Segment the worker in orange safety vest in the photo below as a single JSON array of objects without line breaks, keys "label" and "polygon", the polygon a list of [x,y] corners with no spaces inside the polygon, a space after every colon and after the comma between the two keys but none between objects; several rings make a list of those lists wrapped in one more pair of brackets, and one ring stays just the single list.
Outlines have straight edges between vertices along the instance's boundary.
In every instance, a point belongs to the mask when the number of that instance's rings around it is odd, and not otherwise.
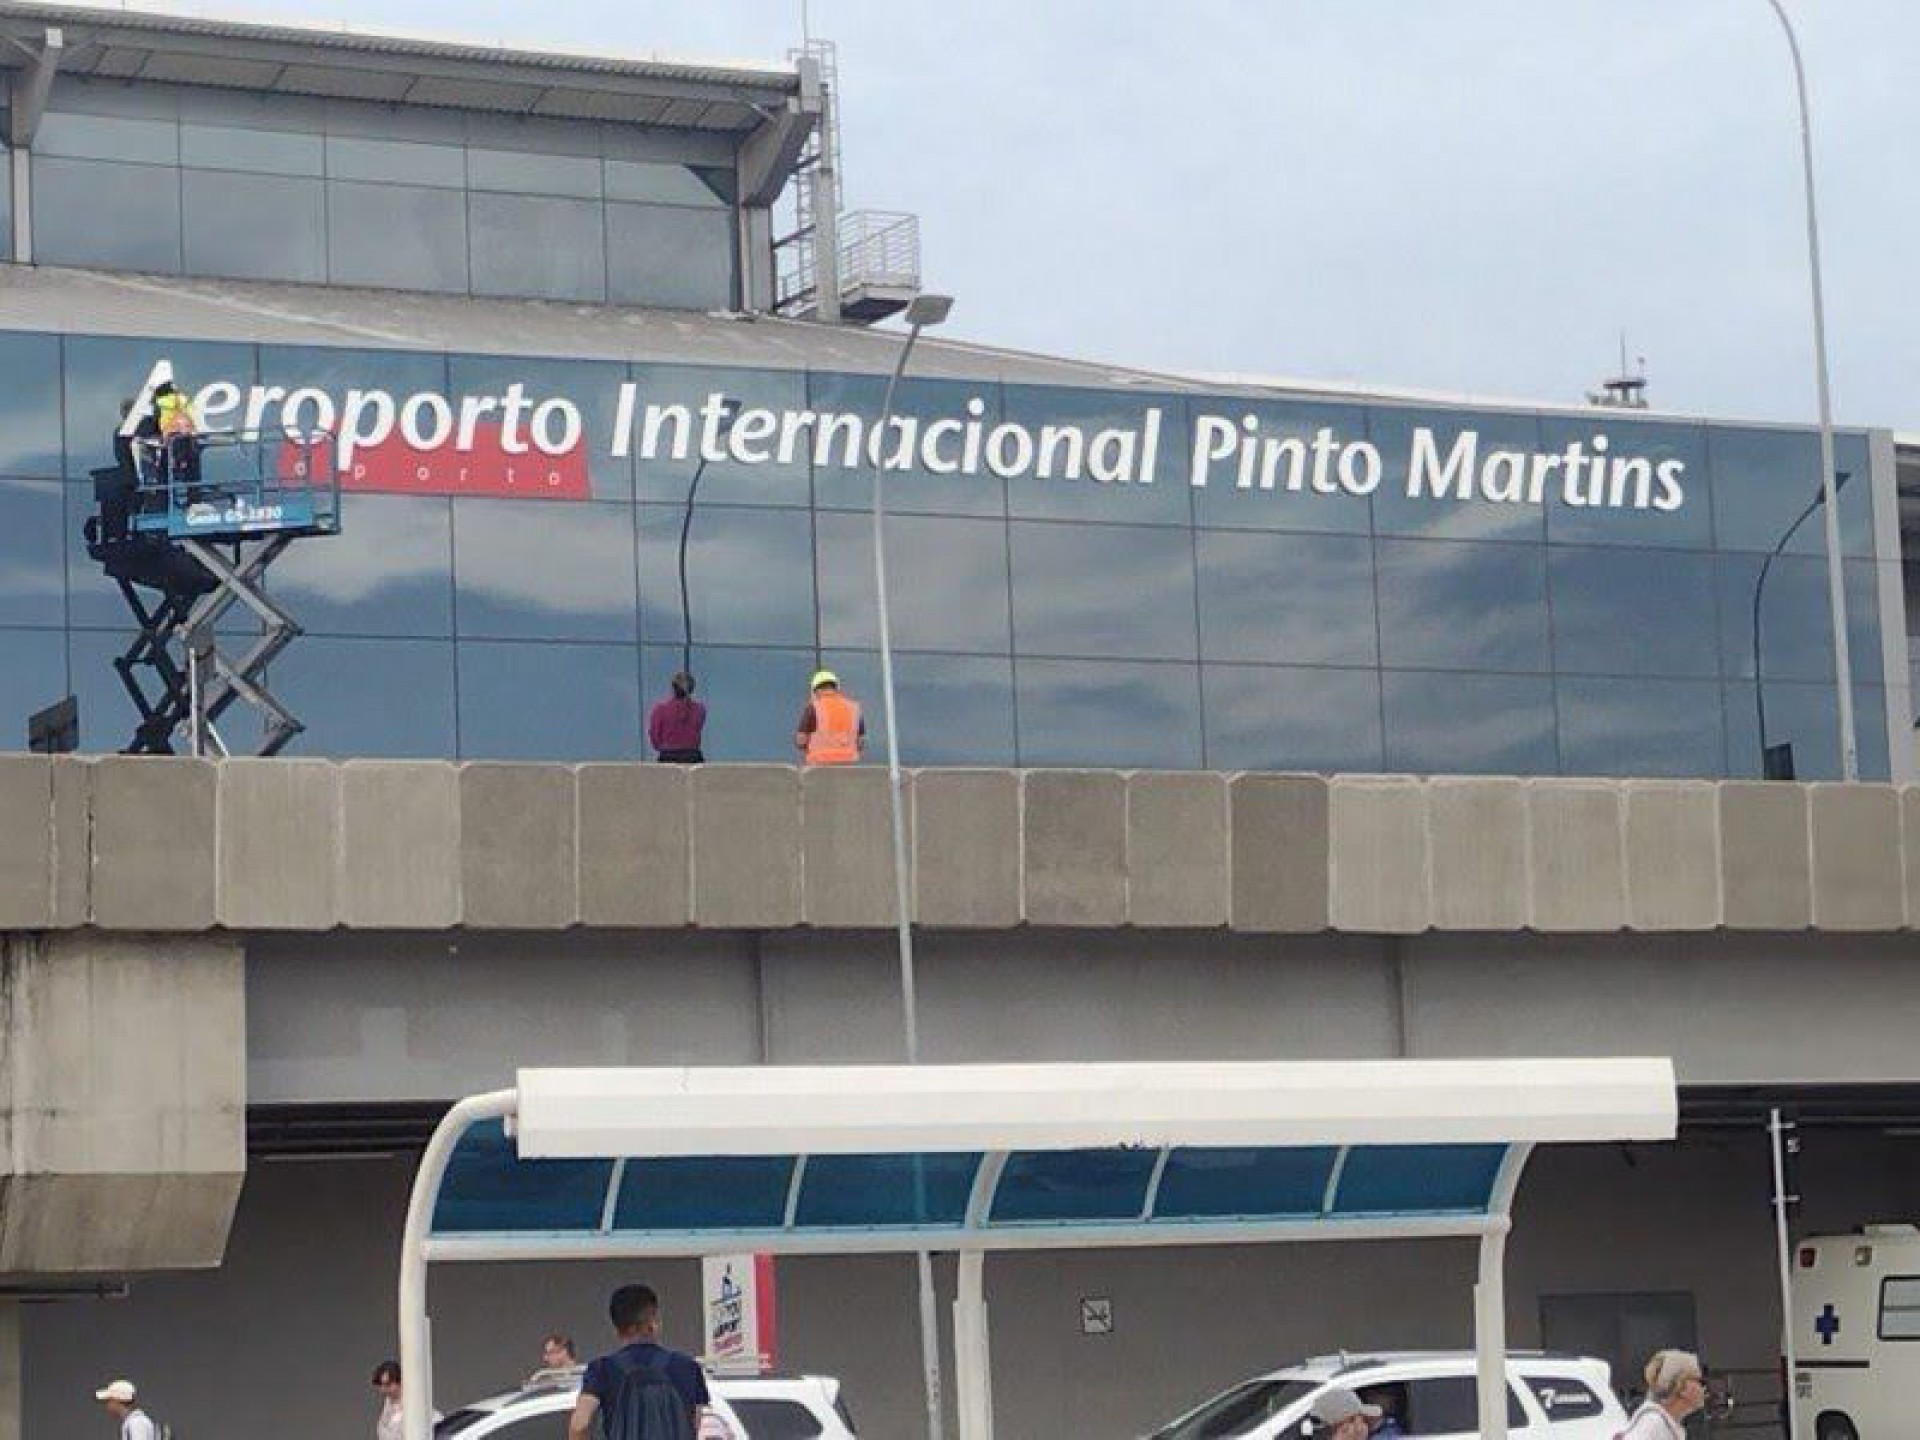
[{"label": "worker in orange safety vest", "polygon": [[807,765],[853,764],[859,760],[866,743],[865,726],[859,703],[840,692],[837,676],[828,669],[815,671],[811,683],[811,699],[802,711],[796,730],[795,742]]}]

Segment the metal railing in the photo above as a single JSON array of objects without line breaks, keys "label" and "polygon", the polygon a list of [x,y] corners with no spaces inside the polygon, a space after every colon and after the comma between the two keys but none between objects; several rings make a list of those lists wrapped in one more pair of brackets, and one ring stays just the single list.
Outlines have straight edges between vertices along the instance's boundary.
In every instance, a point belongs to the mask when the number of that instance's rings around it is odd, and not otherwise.
[{"label": "metal railing", "polygon": [[840,264],[843,288],[849,290],[869,286],[918,290],[920,283],[920,237],[918,215],[899,212],[857,211],[840,217]]}]

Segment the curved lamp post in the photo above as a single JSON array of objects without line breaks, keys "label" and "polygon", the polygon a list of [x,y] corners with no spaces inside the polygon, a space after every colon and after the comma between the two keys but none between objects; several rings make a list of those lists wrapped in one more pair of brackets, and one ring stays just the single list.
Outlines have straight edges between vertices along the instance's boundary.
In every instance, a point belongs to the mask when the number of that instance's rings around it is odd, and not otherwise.
[{"label": "curved lamp post", "polygon": [[[690,482],[685,501],[678,545],[678,574],[683,623],[682,671],[691,674],[691,616],[688,575],[688,544],[697,493],[709,463],[709,457],[702,446],[701,456]],[[725,441],[741,408],[740,402],[724,397],[720,407],[720,422],[716,433],[720,441]]]},{"label": "curved lamp post", "polygon": [[[1755,584],[1752,605],[1752,661],[1756,691],[1756,723],[1762,775],[1766,779],[1790,780],[1795,778],[1791,761],[1791,741],[1782,746],[1782,763],[1777,765],[1769,752],[1762,666],[1762,604],[1763,590],[1773,562],[1782,553],[1802,524],[1827,501],[1827,486],[1821,486],[1764,559]],[[1831,488],[1836,497],[1850,477],[1850,472],[1840,472]]]},{"label": "curved lamp post", "polygon": [[1805,73],[1797,36],[1781,0],[1767,0],[1785,34],[1793,68],[1800,121],[1805,211],[1819,415],[1822,496],[1825,507],[1825,533],[1830,613],[1836,669],[1836,682],[1843,779],[1852,783],[1859,778],[1843,568],[1839,531],[1835,461],[1812,143]]},{"label": "curved lamp post", "polygon": [[[904,316],[910,328],[885,389],[880,421],[873,438],[872,523],[878,629],[882,671],[882,699],[887,751],[900,984],[907,1063],[919,1063],[916,980],[912,936],[898,723],[892,654],[885,540],[883,481],[887,441],[896,390],[921,329],[943,323],[952,309],[952,297],[922,293],[909,304]],[[930,1254],[923,1250],[916,1253],[922,1354],[929,1440],[940,1440],[944,1432],[938,1325]]]}]

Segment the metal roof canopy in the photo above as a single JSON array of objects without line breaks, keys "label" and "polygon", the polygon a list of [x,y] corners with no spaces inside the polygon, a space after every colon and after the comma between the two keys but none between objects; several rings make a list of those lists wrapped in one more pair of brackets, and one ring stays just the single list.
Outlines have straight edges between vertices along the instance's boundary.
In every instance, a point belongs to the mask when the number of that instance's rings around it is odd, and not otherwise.
[{"label": "metal roof canopy", "polygon": [[788,65],[706,62],[541,48],[278,20],[253,20],[156,5],[140,10],[84,3],[27,3],[5,0],[0,15],[0,66],[18,66],[51,28],[63,32],[62,74],[244,89],[272,93],[425,105],[739,133],[756,130],[803,88],[798,68]]},{"label": "metal roof canopy", "polygon": [[993,1430],[983,1259],[989,1250],[1434,1237],[1476,1237],[1481,1247],[1475,1302],[1482,1435],[1505,1437],[1504,1245],[1513,1197],[1533,1144],[1672,1139],[1678,1126],[1675,1075],[1668,1059],[522,1069],[515,1088],[461,1100],[434,1131],[415,1178],[403,1242],[399,1295],[402,1366],[419,1380],[405,1396],[408,1440],[427,1440],[432,1389],[425,1270],[431,1261],[695,1256],[745,1248],[776,1254],[956,1250],[960,1260],[954,1331],[961,1440],[988,1440]]}]

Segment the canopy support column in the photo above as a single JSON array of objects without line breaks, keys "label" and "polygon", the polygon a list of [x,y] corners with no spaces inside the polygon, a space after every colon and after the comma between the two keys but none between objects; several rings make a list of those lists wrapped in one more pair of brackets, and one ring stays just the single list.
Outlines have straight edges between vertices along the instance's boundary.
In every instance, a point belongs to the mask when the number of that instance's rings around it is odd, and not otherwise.
[{"label": "canopy support column", "polygon": [[412,1187],[403,1235],[398,1292],[398,1333],[403,1385],[403,1440],[432,1440],[432,1358],[427,1303],[427,1244],[440,1187],[459,1140],[474,1122],[514,1115],[518,1092],[506,1090],[468,1097],[455,1104],[437,1125],[421,1158]]},{"label": "canopy support column", "polygon": [[1508,1440],[1508,1408],[1505,1366],[1507,1346],[1504,1268],[1506,1240],[1511,1227],[1511,1210],[1518,1186],[1533,1147],[1531,1143],[1512,1143],[1502,1163],[1489,1198],[1487,1227],[1480,1236],[1478,1278],[1474,1291],[1474,1307],[1479,1427],[1482,1440]]},{"label": "canopy support column", "polygon": [[955,1380],[959,1440],[992,1440],[993,1424],[990,1343],[987,1306],[984,1297],[984,1251],[963,1249],[958,1256],[958,1276],[954,1315]]}]

